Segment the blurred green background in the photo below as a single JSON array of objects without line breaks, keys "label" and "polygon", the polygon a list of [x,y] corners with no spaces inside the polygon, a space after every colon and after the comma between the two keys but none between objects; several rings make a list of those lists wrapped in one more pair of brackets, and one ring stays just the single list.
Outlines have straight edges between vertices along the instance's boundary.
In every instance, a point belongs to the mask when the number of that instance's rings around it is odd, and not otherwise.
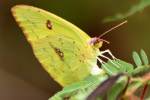
[{"label": "blurred green background", "polygon": [[[91,36],[97,36],[109,29],[113,26],[121,22],[121,21],[112,22],[106,23],[102,23],[102,21],[105,17],[114,15],[119,12],[126,12],[131,6],[136,4],[140,0],[0,0],[0,100],[46,100],[53,94],[62,88],[55,82],[49,76],[41,66],[34,56],[32,50],[30,46],[23,35],[21,29],[17,25],[10,12],[11,7],[17,4],[26,4],[38,7],[49,11],[73,23],[79,27]],[[150,7],[148,7],[139,13],[137,13],[132,16],[128,18],[128,23],[103,37],[105,39],[111,42],[111,44],[105,44],[100,50],[110,49],[115,56],[128,62],[133,62],[131,55],[133,50],[139,51],[142,47],[147,53],[150,57],[150,47],[149,45],[150,41],[149,36],[150,38]]]}]

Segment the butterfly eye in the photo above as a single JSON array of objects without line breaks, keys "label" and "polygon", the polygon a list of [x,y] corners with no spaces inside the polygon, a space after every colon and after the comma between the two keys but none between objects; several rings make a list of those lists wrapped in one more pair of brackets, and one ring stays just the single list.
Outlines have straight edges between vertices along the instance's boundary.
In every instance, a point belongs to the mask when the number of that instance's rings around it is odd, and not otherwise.
[{"label": "butterfly eye", "polygon": [[50,20],[47,20],[46,25],[46,26],[48,29],[52,29],[52,24]]},{"label": "butterfly eye", "polygon": [[91,40],[89,42],[90,45],[95,46],[101,42],[104,42],[102,41],[101,40],[101,39],[97,37],[93,37],[95,38],[91,38]]}]

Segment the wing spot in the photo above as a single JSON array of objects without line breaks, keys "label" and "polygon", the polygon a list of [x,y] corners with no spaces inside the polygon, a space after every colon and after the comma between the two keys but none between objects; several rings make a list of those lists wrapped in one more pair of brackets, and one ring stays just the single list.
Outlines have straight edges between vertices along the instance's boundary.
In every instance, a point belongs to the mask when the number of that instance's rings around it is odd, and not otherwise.
[{"label": "wing spot", "polygon": [[76,54],[75,52],[75,56],[79,56]]},{"label": "wing spot", "polygon": [[59,41],[62,41],[62,38],[58,38]]},{"label": "wing spot", "polygon": [[61,42],[61,45],[63,45],[63,42]]},{"label": "wing spot", "polygon": [[78,49],[77,47],[78,51],[80,51],[79,47]]},{"label": "wing spot", "polygon": [[55,51],[61,59],[62,61],[64,58],[64,53],[58,48],[54,48]]},{"label": "wing spot", "polygon": [[80,59],[79,62],[84,63],[84,60]]},{"label": "wing spot", "polygon": [[46,23],[46,27],[51,30],[52,28],[52,24],[50,20],[47,20]]},{"label": "wing spot", "polygon": [[73,44],[75,44],[75,41],[73,41]]},{"label": "wing spot", "polygon": [[58,40],[61,44],[62,46],[63,44],[62,38],[58,38]]},{"label": "wing spot", "polygon": [[83,54],[80,55],[84,58],[85,58],[85,55]]},{"label": "wing spot", "polygon": [[49,45],[53,48],[56,53],[60,58],[63,62],[64,59],[64,54],[59,48],[55,47],[49,42]]}]

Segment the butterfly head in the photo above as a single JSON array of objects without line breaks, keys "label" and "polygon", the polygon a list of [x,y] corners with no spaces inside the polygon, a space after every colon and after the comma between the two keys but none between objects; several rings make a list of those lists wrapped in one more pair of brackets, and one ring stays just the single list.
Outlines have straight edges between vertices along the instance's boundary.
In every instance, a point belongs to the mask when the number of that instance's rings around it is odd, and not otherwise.
[{"label": "butterfly head", "polygon": [[91,39],[89,42],[90,45],[96,47],[96,48],[100,48],[102,46],[103,42],[107,42],[105,43],[109,44],[109,41],[102,39],[103,36],[115,29],[125,24],[126,22],[127,24],[127,20],[125,20],[125,21],[115,26],[101,34],[100,36],[92,38]]},{"label": "butterfly head", "polygon": [[100,48],[102,46],[103,42],[107,42],[105,43],[109,44],[109,41],[102,39],[98,37],[95,37],[91,38],[91,40],[89,42],[90,45],[96,47],[96,48]]}]

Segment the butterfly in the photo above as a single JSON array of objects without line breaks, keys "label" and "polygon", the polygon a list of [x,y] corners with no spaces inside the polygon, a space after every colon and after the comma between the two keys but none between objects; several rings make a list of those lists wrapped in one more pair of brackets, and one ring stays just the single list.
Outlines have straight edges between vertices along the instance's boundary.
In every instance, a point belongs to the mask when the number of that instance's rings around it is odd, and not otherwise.
[{"label": "butterfly", "polygon": [[[91,75],[99,74],[101,71],[97,64],[97,60],[103,63],[103,61],[98,57],[101,56],[108,58],[105,56],[103,56],[103,53],[107,52],[113,56],[115,58],[110,52],[109,50],[99,52],[99,47],[100,49],[103,43],[104,42],[108,42],[98,37],[96,37],[92,38],[76,26],[69,22],[51,13],[46,11],[39,8],[34,7],[26,5],[17,5],[11,8],[11,10],[14,17],[17,22],[22,29],[25,36],[32,47],[35,57],[37,58],[44,68],[50,75],[56,81],[61,85],[64,87],[80,80],[82,80],[89,75],[93,74]],[[117,26],[117,27],[125,23],[127,22],[124,22]],[[113,28],[108,31],[115,29]],[[102,34],[103,35],[106,33]]]}]

